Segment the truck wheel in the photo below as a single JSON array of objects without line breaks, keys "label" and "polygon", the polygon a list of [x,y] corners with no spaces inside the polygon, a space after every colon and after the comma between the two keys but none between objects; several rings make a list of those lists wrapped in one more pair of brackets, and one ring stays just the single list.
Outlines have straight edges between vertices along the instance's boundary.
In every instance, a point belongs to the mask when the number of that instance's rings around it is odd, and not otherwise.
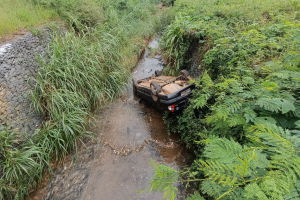
[{"label": "truck wheel", "polygon": [[162,71],[158,70],[155,70],[155,74],[157,78],[158,77],[162,75]]},{"label": "truck wheel", "polygon": [[152,81],[150,84],[151,95],[153,100],[156,101],[158,100],[158,95],[161,91],[161,89],[159,85],[156,81]]},{"label": "truck wheel", "polygon": [[182,70],[179,72],[179,76],[182,76],[184,79],[188,79],[189,73],[187,70]]},{"label": "truck wheel", "polygon": [[136,88],[137,83],[137,79],[136,78],[132,78],[133,90],[133,92],[136,96],[137,94],[137,86]]}]

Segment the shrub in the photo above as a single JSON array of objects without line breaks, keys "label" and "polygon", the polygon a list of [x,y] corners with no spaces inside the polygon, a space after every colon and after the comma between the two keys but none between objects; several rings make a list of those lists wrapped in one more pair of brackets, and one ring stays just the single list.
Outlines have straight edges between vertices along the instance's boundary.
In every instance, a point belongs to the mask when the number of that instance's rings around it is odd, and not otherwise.
[{"label": "shrub", "polygon": [[189,168],[178,172],[161,165],[155,165],[155,175],[150,182],[150,188],[165,190],[165,195],[170,199],[174,199],[171,194],[176,194],[173,183],[184,182],[198,182],[195,188],[195,194],[190,199],[298,199],[299,183],[298,164],[299,160],[298,147],[300,124],[300,82],[298,25],[299,2],[285,1],[242,1],[238,0],[220,1],[201,1],[177,0],[173,9],[177,13],[176,18],[163,32],[161,47],[168,65],[164,71],[169,74],[176,74],[179,70],[189,68],[191,46],[198,44],[201,61],[199,67],[203,73],[192,81],[196,86],[188,107],[178,116],[165,114],[164,118],[169,130],[180,134],[182,141],[186,142],[187,146],[193,149],[196,156],[195,162]]}]

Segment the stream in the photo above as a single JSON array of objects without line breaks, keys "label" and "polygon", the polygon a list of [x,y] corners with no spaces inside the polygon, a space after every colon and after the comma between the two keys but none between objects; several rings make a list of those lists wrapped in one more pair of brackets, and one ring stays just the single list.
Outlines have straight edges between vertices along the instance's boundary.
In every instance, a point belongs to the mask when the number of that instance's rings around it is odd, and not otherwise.
[{"label": "stream", "polygon": [[[126,91],[122,92],[107,108],[100,110],[96,112],[94,126],[90,129],[97,135],[97,142],[89,141],[86,144],[86,148],[83,145],[78,152],[78,158],[74,155],[67,156],[58,166],[54,166],[53,173],[46,175],[39,188],[36,192],[31,193],[27,200],[37,199],[56,200],[84,200],[88,199],[93,200],[128,200],[134,199],[157,200],[162,199],[163,193],[158,192],[144,193],[135,192],[144,188],[148,185],[148,180],[153,174],[149,159],[153,160],[157,163],[165,164],[175,169],[179,169],[190,161],[190,155],[183,145],[179,141],[179,136],[175,134],[168,135],[166,127],[163,121],[163,113],[157,111],[133,94],[131,85],[130,83]],[[155,70],[160,70],[163,68],[160,55],[150,56],[150,50],[146,49],[144,54],[141,58],[137,65],[132,71],[132,76],[138,79],[144,78],[152,75]],[[184,189],[184,185],[178,185],[179,191],[177,195],[177,199],[182,199]],[[155,39],[149,43],[149,47],[154,48],[158,48],[158,40]]]}]

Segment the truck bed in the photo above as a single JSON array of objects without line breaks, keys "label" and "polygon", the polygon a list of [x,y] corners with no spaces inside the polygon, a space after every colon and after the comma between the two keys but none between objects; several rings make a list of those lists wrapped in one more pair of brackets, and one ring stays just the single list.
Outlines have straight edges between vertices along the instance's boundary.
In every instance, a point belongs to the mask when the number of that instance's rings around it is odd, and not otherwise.
[{"label": "truck bed", "polygon": [[[189,85],[188,81],[179,80],[174,82],[173,82],[166,85],[161,88],[161,90],[160,94],[162,95],[166,95],[171,94],[180,90]],[[174,79],[174,77],[170,76],[161,76],[157,77],[151,77],[140,80],[139,79],[138,86],[145,87],[150,89],[150,84],[152,81],[156,81],[158,84],[163,83],[165,83],[171,80],[172,79]]]}]

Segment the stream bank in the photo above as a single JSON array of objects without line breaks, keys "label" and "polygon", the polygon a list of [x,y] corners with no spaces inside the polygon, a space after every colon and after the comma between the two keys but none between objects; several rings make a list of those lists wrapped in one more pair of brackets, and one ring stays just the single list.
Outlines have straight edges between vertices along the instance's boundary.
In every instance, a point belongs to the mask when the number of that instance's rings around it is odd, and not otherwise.
[{"label": "stream bank", "polygon": [[[152,176],[152,169],[148,159],[152,159],[157,163],[162,163],[177,169],[181,166],[187,164],[190,156],[184,147],[179,142],[179,137],[174,134],[168,135],[166,126],[163,122],[163,114],[155,110],[145,102],[141,101],[138,97],[133,95],[131,83],[130,86],[113,102],[106,108],[96,112],[95,121],[95,126],[90,130],[97,135],[97,142],[87,142],[87,148],[82,147],[78,154],[78,158],[74,164],[76,155],[68,156],[60,166],[54,170],[48,181],[43,181],[41,189],[26,199],[50,199],[54,200],[67,199],[98,199],[114,199],[118,200],[137,199],[162,199],[163,194],[158,192],[146,193],[137,193],[136,191],[145,188],[148,184],[148,177]],[[155,70],[162,70],[161,58],[157,54],[153,59],[150,55],[150,50],[146,49],[144,54],[132,72],[132,76],[138,79],[144,78],[152,75]],[[156,39],[149,43],[149,48],[155,48],[159,45]],[[183,190],[184,186],[178,185],[179,189]],[[179,193],[177,199],[181,199]]]},{"label": "stream bank", "polygon": [[43,117],[36,113],[33,108],[30,107],[31,102],[28,98],[29,91],[32,89],[28,83],[31,78],[35,78],[40,65],[37,59],[37,55],[46,53],[48,43],[51,41],[51,37],[49,33],[46,29],[41,29],[41,37],[38,37],[29,32],[18,38],[0,45],[0,129],[8,129],[23,133],[33,134],[35,130],[42,127]]}]

